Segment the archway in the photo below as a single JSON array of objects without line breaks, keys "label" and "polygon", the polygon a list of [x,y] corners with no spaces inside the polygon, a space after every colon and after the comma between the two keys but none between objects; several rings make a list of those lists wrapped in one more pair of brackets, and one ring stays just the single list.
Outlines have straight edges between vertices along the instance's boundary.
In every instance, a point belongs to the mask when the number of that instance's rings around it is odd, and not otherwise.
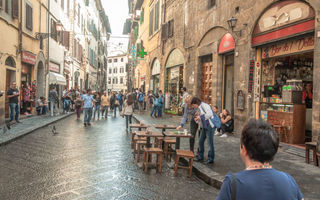
[{"label": "archway", "polygon": [[[12,82],[16,81],[16,63],[13,57],[9,56],[8,56],[5,61],[6,71],[6,89],[5,94],[9,90]],[[6,94],[5,101],[5,117],[8,118],[9,116],[9,100]]]},{"label": "archway", "polygon": [[169,55],[166,62],[165,66],[166,70],[165,81],[165,91],[166,95],[165,100],[165,111],[168,113],[174,114],[178,114],[181,109],[180,107],[181,103],[180,92],[183,86],[184,82],[183,77],[184,79],[183,73],[184,75],[184,63],[185,63],[183,54],[182,53],[179,49],[174,49]]},{"label": "archway", "polygon": [[160,76],[161,66],[160,61],[156,58],[155,58],[152,65],[151,70],[150,86],[150,90],[151,90],[156,93],[158,92],[159,88],[160,80]]}]

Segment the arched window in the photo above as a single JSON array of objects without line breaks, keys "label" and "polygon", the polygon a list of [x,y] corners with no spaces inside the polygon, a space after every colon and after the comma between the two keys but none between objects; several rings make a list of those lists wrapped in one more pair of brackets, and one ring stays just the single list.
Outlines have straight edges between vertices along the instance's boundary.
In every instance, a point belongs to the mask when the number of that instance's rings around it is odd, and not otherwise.
[{"label": "arched window", "polygon": [[14,60],[10,55],[6,60],[5,63],[6,66],[10,66],[15,68],[16,66],[16,64]]}]

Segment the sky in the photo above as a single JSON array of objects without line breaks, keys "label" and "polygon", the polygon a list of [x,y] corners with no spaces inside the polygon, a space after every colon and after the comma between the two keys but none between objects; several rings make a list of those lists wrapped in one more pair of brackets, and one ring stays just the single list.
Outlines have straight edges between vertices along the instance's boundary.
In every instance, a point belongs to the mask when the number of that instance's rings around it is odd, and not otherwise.
[{"label": "sky", "polygon": [[[101,0],[102,3],[106,13],[108,15],[112,33],[109,42],[108,46],[109,44],[108,52],[110,56],[113,55],[117,54],[122,51],[127,51],[128,39],[120,38],[116,38],[120,36],[122,36],[123,26],[126,20],[129,16],[128,11],[128,0]],[[121,49],[118,52],[117,49]]]}]

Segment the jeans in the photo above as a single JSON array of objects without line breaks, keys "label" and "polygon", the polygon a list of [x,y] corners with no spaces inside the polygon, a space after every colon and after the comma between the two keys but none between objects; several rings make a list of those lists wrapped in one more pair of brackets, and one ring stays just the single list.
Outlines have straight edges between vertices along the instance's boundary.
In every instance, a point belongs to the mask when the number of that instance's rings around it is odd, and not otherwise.
[{"label": "jeans", "polygon": [[193,118],[192,120],[191,118],[190,125],[190,132],[193,137],[189,139],[190,149],[192,151],[194,151],[194,146],[196,134],[198,129],[198,125]]},{"label": "jeans", "polygon": [[108,115],[108,106],[103,106],[102,109],[102,116],[105,116],[106,119]]},{"label": "jeans", "polygon": [[36,108],[37,111],[39,115],[46,114],[47,110],[48,110],[47,106],[40,106]]},{"label": "jeans", "polygon": [[126,128],[127,130],[129,126],[129,122],[131,125],[132,121],[132,115],[125,115],[126,121]]},{"label": "jeans", "polygon": [[77,119],[79,119],[81,114],[81,106],[76,106]]},{"label": "jeans", "polygon": [[158,117],[162,117],[162,106],[158,106]]},{"label": "jeans", "polygon": [[151,114],[151,118],[153,115],[153,113],[156,118],[157,116],[158,108],[155,104],[155,106],[153,106]]},{"label": "jeans", "polygon": [[119,104],[119,112],[123,111],[122,110],[123,103],[121,101]]},{"label": "jeans", "polygon": [[203,128],[200,136],[199,145],[200,150],[198,158],[199,160],[203,160],[204,158],[204,144],[206,137],[209,145],[208,160],[210,162],[214,161],[215,152],[214,151],[213,135],[215,130],[215,128],[213,128],[209,125],[210,126],[206,129]]},{"label": "jeans", "polygon": [[84,123],[90,123],[90,122],[92,115],[92,108],[84,108]]},{"label": "jeans", "polygon": [[94,117],[93,117],[95,120],[96,112],[99,114],[97,114],[98,116],[98,120],[100,117],[100,105],[96,105],[94,109]]},{"label": "jeans", "polygon": [[70,110],[71,105],[71,101],[69,99],[65,99],[64,102],[64,110],[65,112],[69,112]]},{"label": "jeans", "polygon": [[113,109],[114,113],[114,117],[116,117],[116,111],[118,107],[119,106],[114,106]]},{"label": "jeans", "polygon": [[20,110],[19,109],[19,104],[17,103],[9,103],[10,111],[10,120],[12,121],[14,117],[14,112],[15,114],[15,120],[17,121],[18,119]]},{"label": "jeans", "polygon": [[53,115],[55,111],[54,111],[56,108],[56,102],[52,101],[51,103],[50,101],[50,106],[51,116],[53,116]]}]

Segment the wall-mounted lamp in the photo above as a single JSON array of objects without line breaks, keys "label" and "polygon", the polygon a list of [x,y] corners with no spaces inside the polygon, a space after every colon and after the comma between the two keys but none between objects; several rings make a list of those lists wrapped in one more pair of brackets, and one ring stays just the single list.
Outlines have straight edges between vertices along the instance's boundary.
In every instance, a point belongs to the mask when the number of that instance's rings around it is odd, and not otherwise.
[{"label": "wall-mounted lamp", "polygon": [[[232,31],[234,33],[239,37],[241,37],[242,33],[242,30],[236,31],[233,29],[236,27],[238,19],[232,16],[231,18],[227,20],[228,25],[229,27]],[[242,24],[245,26],[247,26],[247,24]]]}]

